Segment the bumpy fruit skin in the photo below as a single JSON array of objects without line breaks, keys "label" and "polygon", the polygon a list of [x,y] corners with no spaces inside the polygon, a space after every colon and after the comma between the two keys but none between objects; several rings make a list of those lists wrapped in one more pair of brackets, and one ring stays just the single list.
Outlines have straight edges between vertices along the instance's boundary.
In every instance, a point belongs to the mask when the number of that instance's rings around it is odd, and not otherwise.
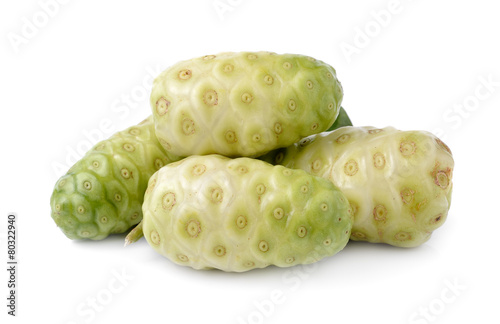
[{"label": "bumpy fruit skin", "polygon": [[178,161],[180,157],[166,153],[155,137],[153,118],[151,116],[139,124],[115,134],[108,139],[98,143],[62,177],[57,181],[50,200],[51,210],[51,215],[57,225],[69,239],[85,239],[100,240],[113,233],[123,233],[142,220],[142,206],[143,198],[150,176],[163,166],[173,161]]},{"label": "bumpy fruit skin", "polygon": [[327,130],[334,122],[338,114],[343,96],[343,91],[333,68],[324,62],[302,55],[286,54],[280,55],[268,52],[239,52],[209,55],[177,63],[163,72],[155,79],[150,99],[156,126],[156,135],[166,150],[181,156],[209,154],[215,153],[231,157],[245,156],[252,157],[261,155],[276,148],[288,146],[306,136]]},{"label": "bumpy fruit skin", "polygon": [[280,166],[273,166],[262,161],[249,158],[232,159],[218,155],[195,156],[164,166],[151,177],[143,206],[144,217],[141,226],[148,243],[159,253],[176,263],[198,269],[216,269],[239,272],[274,265],[282,267],[311,263],[339,252],[348,242],[352,221],[348,211],[349,206],[346,198],[332,183],[324,179],[312,176],[301,170],[293,170]]},{"label": "bumpy fruit skin", "polygon": [[[350,203],[350,208],[354,218],[351,239],[356,240],[390,244],[401,247],[414,247],[420,245],[429,239],[432,232],[445,222],[451,202],[453,168],[454,162],[450,149],[439,139],[431,133],[423,131],[400,131],[390,127],[380,129],[372,127],[343,127],[333,131],[311,136],[287,148],[274,152],[274,163],[304,170],[314,175],[329,179],[345,194]],[[267,156],[267,161],[273,160],[272,156]]]},{"label": "bumpy fruit skin", "polygon": [[[339,115],[334,123],[327,131],[327,132],[338,129],[339,128],[347,126],[353,126],[351,121],[347,113],[343,107],[340,107]],[[275,159],[277,154],[283,151],[282,149],[276,149],[274,150],[269,152],[257,158],[259,159],[266,162],[273,164],[275,163]]]}]

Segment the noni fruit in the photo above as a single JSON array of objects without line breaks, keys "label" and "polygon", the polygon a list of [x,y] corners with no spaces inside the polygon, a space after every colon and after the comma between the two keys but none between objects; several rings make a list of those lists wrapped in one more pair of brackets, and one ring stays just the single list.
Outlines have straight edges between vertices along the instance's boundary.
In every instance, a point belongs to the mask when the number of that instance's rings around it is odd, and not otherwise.
[{"label": "noni fruit", "polygon": [[[290,168],[297,168],[330,180],[345,194],[349,201],[354,220],[351,236],[352,240],[386,243],[402,247],[415,247],[428,240],[432,232],[445,222],[451,202],[452,180],[454,162],[450,149],[439,139],[431,133],[423,131],[400,131],[390,127],[380,129],[372,127],[343,127],[334,131],[310,136],[287,148],[274,152],[274,162]],[[263,160],[270,161],[269,156]]]},{"label": "noni fruit", "polygon": [[85,239],[100,240],[112,233],[124,233],[132,226],[140,222],[142,218],[142,204],[144,195],[150,176],[163,166],[181,158],[164,151],[155,136],[153,118],[151,116],[139,124],[115,134],[108,139],[98,143],[62,177],[57,181],[50,200],[51,210],[51,215],[57,225],[69,239]]},{"label": "noni fruit", "polygon": [[302,55],[286,54],[280,55],[268,52],[239,52],[209,55],[177,63],[164,71],[154,80],[150,101],[156,125],[156,135],[167,151],[182,156],[210,154],[214,153],[232,157],[244,156],[253,157],[261,155],[276,148],[288,146],[306,136],[327,130],[334,122],[338,114],[344,93],[333,68],[324,62]]},{"label": "noni fruit", "polygon": [[[280,166],[274,166],[262,161],[245,157],[233,159],[216,154],[203,156],[195,155],[163,167],[151,177],[143,205],[144,218],[138,228],[142,231],[148,242],[157,252],[178,264],[198,269],[217,269],[240,272],[272,265],[283,267],[311,263],[338,252],[348,243],[352,222],[348,210],[349,204],[344,195],[329,181],[309,174],[301,170],[293,170]],[[127,239],[134,242],[140,235],[133,231]]]}]

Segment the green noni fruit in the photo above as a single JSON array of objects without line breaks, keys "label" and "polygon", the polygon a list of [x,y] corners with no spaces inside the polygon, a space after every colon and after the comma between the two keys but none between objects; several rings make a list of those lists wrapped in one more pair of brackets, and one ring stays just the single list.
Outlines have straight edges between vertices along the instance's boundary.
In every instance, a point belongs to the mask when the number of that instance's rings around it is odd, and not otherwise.
[{"label": "green noni fruit", "polygon": [[144,221],[127,237],[128,243],[135,241],[143,234],[154,250],[178,264],[198,269],[217,269],[240,272],[272,265],[283,267],[311,263],[338,252],[348,243],[352,222],[348,211],[349,205],[344,195],[329,181],[309,174],[301,170],[293,170],[280,166],[274,166],[262,161],[245,157],[233,159],[214,154],[202,156],[195,155],[163,167],[151,177],[143,205]]},{"label": "green noni fruit", "polygon": [[421,131],[400,131],[390,127],[380,129],[372,127],[343,127],[334,131],[310,136],[287,148],[273,152],[274,156],[267,156],[265,160],[291,168],[297,168],[330,180],[345,194],[350,203],[350,208],[354,218],[351,239],[389,244],[402,247],[412,247],[420,245],[429,239],[432,232],[445,222],[451,202],[453,166],[454,162],[450,149],[438,138],[429,132]]},{"label": "green noni fruit", "polygon": [[100,240],[113,233],[123,233],[142,220],[142,204],[144,195],[150,176],[163,166],[173,161],[178,161],[180,157],[165,152],[155,136],[153,118],[151,116],[139,124],[115,134],[108,139],[98,143],[62,177],[57,181],[50,200],[51,210],[51,215],[57,225],[69,239],[85,239]]},{"label": "green noni fruit", "polygon": [[209,55],[177,63],[164,71],[155,79],[150,99],[156,126],[156,135],[166,150],[180,156],[216,153],[231,157],[244,156],[256,157],[276,148],[288,146],[306,136],[327,130],[334,122],[338,114],[343,96],[343,91],[333,68],[324,62],[302,55],[286,54],[280,55],[268,52],[239,52]]}]

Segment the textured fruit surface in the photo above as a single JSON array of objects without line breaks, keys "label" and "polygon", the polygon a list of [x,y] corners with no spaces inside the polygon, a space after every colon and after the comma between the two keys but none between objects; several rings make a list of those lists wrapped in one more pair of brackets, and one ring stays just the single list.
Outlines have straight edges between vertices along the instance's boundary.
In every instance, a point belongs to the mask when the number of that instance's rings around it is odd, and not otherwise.
[{"label": "textured fruit surface", "polygon": [[424,131],[400,131],[390,127],[380,129],[372,127],[343,127],[333,131],[311,136],[285,149],[279,150],[274,155],[274,162],[290,168],[297,168],[330,180],[345,194],[350,203],[350,208],[354,218],[351,239],[373,242],[387,243],[395,246],[406,247],[418,246],[428,240],[432,232],[445,222],[451,202],[453,168],[454,162],[450,149],[442,141],[432,134]]},{"label": "textured fruit surface", "polygon": [[[345,126],[353,126],[351,121],[347,113],[343,107],[340,107],[339,115],[334,123],[328,130],[328,131],[332,131]],[[281,152],[283,152],[283,149],[275,149],[257,158],[260,160],[273,164],[275,164],[276,155]]]},{"label": "textured fruit surface", "polygon": [[150,117],[138,125],[117,133],[105,140],[98,143],[62,177],[56,183],[50,202],[51,208],[51,216],[66,236],[71,239],[90,239],[97,240],[102,239],[113,233],[122,233],[142,220],[142,204],[144,195],[150,176],[163,166],[180,158],[164,151],[155,136],[153,119],[151,115]]},{"label": "textured fruit surface", "polygon": [[262,161],[249,158],[232,159],[218,155],[191,156],[163,167],[151,177],[143,205],[144,218],[140,226],[149,244],[158,252],[176,263],[198,269],[217,269],[240,272],[272,265],[284,267],[315,262],[340,251],[348,242],[352,221],[348,209],[349,205],[344,195],[330,182],[319,177],[315,177],[301,170],[293,170],[280,166],[273,166]]},{"label": "textured fruit surface", "polygon": [[326,63],[307,56],[291,54],[278,54],[266,52],[239,52],[209,55],[177,63],[163,72],[155,79],[150,99],[156,126],[156,134],[165,149],[177,155],[184,156],[216,153],[231,157],[244,156],[258,156],[276,148],[288,146],[306,136],[327,130],[334,122],[339,112],[343,91],[333,68]]}]

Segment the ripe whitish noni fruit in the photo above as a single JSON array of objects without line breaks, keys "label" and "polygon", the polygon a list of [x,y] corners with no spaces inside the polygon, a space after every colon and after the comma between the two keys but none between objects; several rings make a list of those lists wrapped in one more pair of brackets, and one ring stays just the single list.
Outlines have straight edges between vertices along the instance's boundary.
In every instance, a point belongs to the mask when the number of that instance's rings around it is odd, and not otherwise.
[{"label": "ripe whitish noni fruit", "polygon": [[144,219],[127,237],[127,244],[135,241],[143,235],[154,250],[178,264],[198,269],[215,269],[240,272],[272,265],[283,267],[311,263],[339,252],[348,243],[352,222],[348,209],[349,205],[344,195],[330,182],[301,170],[293,170],[280,166],[275,166],[259,160],[248,158],[238,158],[232,159],[218,155],[199,156],[195,155],[163,167],[151,177],[143,205]]},{"label": "ripe whitish noni fruit", "polygon": [[263,157],[263,160],[288,167],[300,169],[332,181],[348,198],[351,212],[355,218],[350,239],[389,244],[402,247],[412,247],[420,245],[429,239],[432,232],[445,222],[451,204],[452,180],[454,161],[449,147],[431,133],[424,131],[401,131],[391,127],[382,128],[368,127],[343,127],[333,131],[310,136],[284,149],[277,150]]},{"label": "ripe whitish noni fruit", "polygon": [[255,157],[277,148],[288,146],[306,136],[327,130],[337,118],[343,96],[343,91],[333,67],[321,61],[304,55],[288,54],[278,54],[267,52],[231,52],[209,55],[180,62],[163,71],[154,81],[150,101],[156,125],[156,135],[166,150],[180,156],[210,154],[214,153],[232,157],[244,156]]},{"label": "ripe whitish noni fruit", "polygon": [[163,166],[173,161],[177,161],[181,157],[165,152],[155,136],[153,119],[152,115],[140,124],[119,132],[109,138],[98,143],[62,177],[57,181],[50,200],[52,218],[69,239],[85,239],[100,240],[113,233],[124,233],[132,226],[140,222],[142,218],[142,204],[148,181],[151,175]]}]

